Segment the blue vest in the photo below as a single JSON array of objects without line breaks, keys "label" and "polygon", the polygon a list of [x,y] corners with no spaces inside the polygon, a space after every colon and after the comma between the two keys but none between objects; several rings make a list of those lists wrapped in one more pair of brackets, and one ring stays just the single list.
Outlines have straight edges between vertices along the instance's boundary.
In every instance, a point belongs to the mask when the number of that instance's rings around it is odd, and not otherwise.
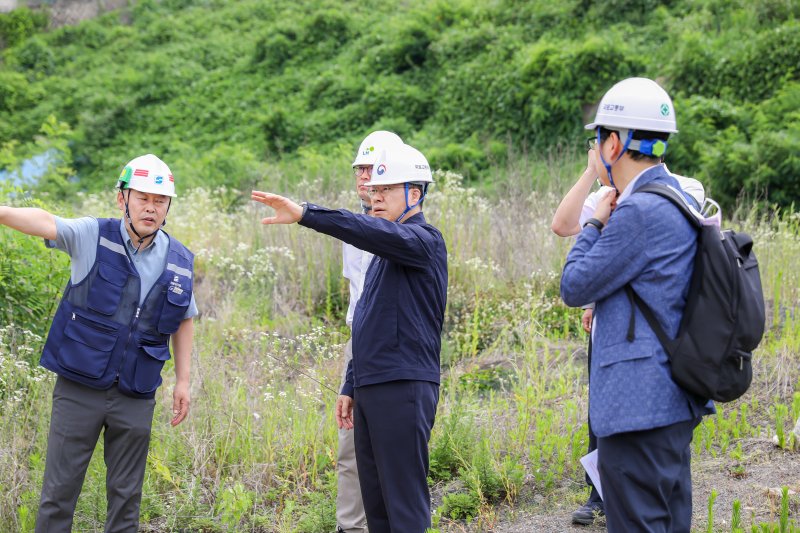
[{"label": "blue vest", "polygon": [[166,360],[170,359],[169,338],[177,330],[190,304],[193,285],[193,254],[178,241],[170,237],[166,268],[139,306],[140,278],[128,255],[120,231],[120,219],[98,219],[99,235],[95,262],[86,278],[76,284],[69,281],[52,323],[40,362],[42,366],[68,379],[98,390],[106,390],[118,381],[119,390],[130,397],[153,398],[161,382],[161,370]]}]

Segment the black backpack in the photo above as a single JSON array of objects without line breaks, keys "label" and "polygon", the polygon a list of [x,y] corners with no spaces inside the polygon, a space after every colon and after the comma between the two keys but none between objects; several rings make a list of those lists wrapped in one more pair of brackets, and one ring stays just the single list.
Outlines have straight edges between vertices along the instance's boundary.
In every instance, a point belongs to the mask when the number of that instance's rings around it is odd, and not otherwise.
[{"label": "black backpack", "polygon": [[[757,259],[752,250],[753,242],[750,236],[730,230],[721,231],[715,226],[705,225],[690,211],[680,193],[667,186],[649,183],[634,191],[653,193],[670,200],[698,230],[697,252],[686,305],[676,339],[669,339],[651,310],[629,284],[626,288],[628,296],[640,309],[670,358],[673,380],[688,392],[702,398],[722,402],[734,401],[746,392],[752,380],[752,352],[762,339],[765,326],[765,307]],[[628,339],[633,339],[633,311]]]}]

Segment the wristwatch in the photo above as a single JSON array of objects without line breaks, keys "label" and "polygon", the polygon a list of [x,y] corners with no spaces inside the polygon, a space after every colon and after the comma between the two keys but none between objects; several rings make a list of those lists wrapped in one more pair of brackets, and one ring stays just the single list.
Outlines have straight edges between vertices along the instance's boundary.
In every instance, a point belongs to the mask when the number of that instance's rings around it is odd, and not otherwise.
[{"label": "wristwatch", "polygon": [[584,228],[588,225],[592,225],[596,227],[598,231],[602,231],[604,224],[599,220],[595,218],[590,218],[584,223],[583,228]]}]

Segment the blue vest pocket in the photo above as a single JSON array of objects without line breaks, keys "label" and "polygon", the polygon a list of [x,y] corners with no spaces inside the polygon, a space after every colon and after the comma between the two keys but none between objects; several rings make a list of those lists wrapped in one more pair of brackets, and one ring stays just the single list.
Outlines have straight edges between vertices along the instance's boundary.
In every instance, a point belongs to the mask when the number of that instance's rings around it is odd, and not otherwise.
[{"label": "blue vest pocket", "polygon": [[98,263],[97,273],[92,281],[88,296],[87,306],[91,309],[99,313],[106,315],[112,315],[116,312],[121,300],[123,289],[127,282],[128,278],[128,273],[115,268],[103,263]]},{"label": "blue vest pocket", "polygon": [[174,290],[168,290],[166,296],[158,324],[158,331],[162,334],[171,334],[176,332],[189,306],[191,297],[191,291],[183,290],[179,293]]},{"label": "blue vest pocket", "polygon": [[146,394],[155,391],[160,385],[162,381],[161,376],[161,371],[165,362],[171,358],[168,345],[141,345],[137,356],[134,380],[134,391],[139,393]]},{"label": "blue vest pocket", "polygon": [[106,371],[115,345],[117,341],[119,328],[92,320],[92,319],[73,312],[65,327],[63,341],[58,348],[58,364],[73,373],[93,379],[100,379]]}]

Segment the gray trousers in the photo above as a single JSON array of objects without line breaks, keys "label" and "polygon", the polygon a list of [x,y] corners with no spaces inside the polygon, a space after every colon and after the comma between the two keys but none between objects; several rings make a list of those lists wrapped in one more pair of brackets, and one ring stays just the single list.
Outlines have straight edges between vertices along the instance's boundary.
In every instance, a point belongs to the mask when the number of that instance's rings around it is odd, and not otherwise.
[{"label": "gray trousers", "polygon": [[[337,476],[337,486],[336,517],[338,526],[347,533],[363,533],[367,531],[366,519],[357,471],[353,430],[338,429]],[[352,359],[352,340],[348,340],[345,349],[345,373],[348,362]]]},{"label": "gray trousers", "polygon": [[137,532],[141,495],[155,403],[155,399],[135,399],[121,394],[116,386],[104,391],[95,390],[58,376],[53,393],[52,411],[42,492],[36,524],[36,533],[58,533],[71,531],[75,508],[88,466],[101,431],[104,438],[104,458],[107,470],[106,485],[108,502],[105,532]]}]

